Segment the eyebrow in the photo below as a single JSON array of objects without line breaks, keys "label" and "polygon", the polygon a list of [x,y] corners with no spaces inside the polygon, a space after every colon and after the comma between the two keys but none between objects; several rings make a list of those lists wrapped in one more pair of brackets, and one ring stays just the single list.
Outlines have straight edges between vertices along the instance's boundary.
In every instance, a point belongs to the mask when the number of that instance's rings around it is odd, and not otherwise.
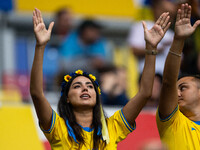
[{"label": "eyebrow", "polygon": [[[78,84],[82,85],[82,82],[76,82],[72,84],[72,86],[76,84]],[[87,82],[84,84],[88,84],[86,85],[91,84],[92,84],[92,82]]]},{"label": "eyebrow", "polygon": [[185,84],[188,84],[184,82],[179,85],[177,86],[180,87]]}]

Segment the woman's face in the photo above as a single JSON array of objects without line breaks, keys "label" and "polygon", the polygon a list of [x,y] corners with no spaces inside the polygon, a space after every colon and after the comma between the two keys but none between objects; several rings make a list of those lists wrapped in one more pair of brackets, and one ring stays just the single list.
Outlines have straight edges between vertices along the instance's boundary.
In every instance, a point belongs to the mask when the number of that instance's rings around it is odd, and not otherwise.
[{"label": "woman's face", "polygon": [[67,100],[67,102],[71,104],[72,105],[74,109],[79,109],[92,108],[95,106],[96,102],[96,92],[93,84],[89,78],[82,76],[78,76],[73,80],[69,89]]}]

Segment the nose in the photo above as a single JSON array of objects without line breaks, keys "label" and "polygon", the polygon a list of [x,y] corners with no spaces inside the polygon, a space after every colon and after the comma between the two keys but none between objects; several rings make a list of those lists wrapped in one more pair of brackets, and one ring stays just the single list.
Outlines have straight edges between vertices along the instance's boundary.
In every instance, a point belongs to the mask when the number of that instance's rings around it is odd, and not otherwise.
[{"label": "nose", "polygon": [[83,85],[83,90],[81,91],[85,92],[83,91],[88,91],[88,89],[87,85]]},{"label": "nose", "polygon": [[181,95],[181,91],[179,89],[178,91],[178,97],[182,96]]}]

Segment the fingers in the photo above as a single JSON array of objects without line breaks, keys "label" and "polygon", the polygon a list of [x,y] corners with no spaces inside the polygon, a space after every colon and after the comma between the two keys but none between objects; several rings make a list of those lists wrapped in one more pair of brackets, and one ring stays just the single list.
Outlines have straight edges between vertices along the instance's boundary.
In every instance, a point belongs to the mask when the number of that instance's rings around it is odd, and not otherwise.
[{"label": "fingers", "polygon": [[187,14],[189,10],[188,9],[188,4],[186,2],[184,9],[184,18],[187,18]]},{"label": "fingers", "polygon": [[165,33],[169,27],[171,23],[169,23],[170,15],[169,17],[169,12],[166,12],[164,13],[160,16],[156,22],[156,24],[162,28]]},{"label": "fingers", "polygon": [[38,9],[37,10],[38,14],[40,23],[43,23],[43,20],[41,11]]},{"label": "fingers", "polygon": [[178,9],[177,16],[177,21],[180,21],[178,20],[186,18],[190,19],[191,15],[191,6],[186,3],[184,4],[182,4],[180,9]]},{"label": "fingers", "polygon": [[36,7],[35,10],[36,17],[39,23],[39,16],[38,9]]},{"label": "fingers", "polygon": [[49,32],[51,33],[54,25],[54,22],[51,22],[49,26],[48,31]]},{"label": "fingers", "polygon": [[33,12],[33,18],[34,24],[36,27],[39,23],[43,23],[43,20],[42,15],[39,9],[35,8],[35,10]]},{"label": "fingers", "polygon": [[169,13],[166,13],[166,16],[164,16],[163,20],[162,20],[160,25],[164,31],[165,33],[169,27],[171,23],[169,21],[170,18]]},{"label": "fingers", "polygon": [[169,28],[171,24],[171,22],[168,22],[166,26],[163,30],[164,30],[164,33],[166,33],[166,32]]},{"label": "fingers", "polygon": [[38,24],[41,23],[42,23],[41,14],[40,10],[36,8],[35,7],[36,17],[37,15]]},{"label": "fingers", "polygon": [[160,22],[160,25],[163,29],[165,25],[166,26],[167,23],[165,23],[169,21],[169,12],[166,13],[165,12]]},{"label": "fingers", "polygon": [[183,19],[185,15],[184,12],[184,10],[185,4],[182,4],[181,7],[180,19]]},{"label": "fingers", "polygon": [[36,12],[36,10],[34,10],[33,13],[33,18],[34,26],[35,28],[38,24],[39,23],[38,18]]},{"label": "fingers", "polygon": [[196,27],[200,25],[200,20],[199,20],[195,22],[193,26],[194,29],[196,29]]},{"label": "fingers", "polygon": [[176,22],[178,22],[181,18],[181,9],[178,9],[177,13]]},{"label": "fingers", "polygon": [[190,5],[188,6],[188,10],[186,18],[189,18],[190,20],[191,16],[192,9]]},{"label": "fingers", "polygon": [[159,25],[160,25],[160,23],[165,13],[164,13],[157,19],[156,24]]},{"label": "fingers", "polygon": [[164,12],[158,19],[156,22],[156,24],[162,27],[163,28],[166,26],[169,20],[169,12]]},{"label": "fingers", "polygon": [[33,23],[35,29],[37,25],[36,19],[36,15],[34,10],[33,13],[33,18],[32,16],[33,19]]},{"label": "fingers", "polygon": [[145,21],[142,21],[142,23],[144,31],[147,30],[147,26]]}]

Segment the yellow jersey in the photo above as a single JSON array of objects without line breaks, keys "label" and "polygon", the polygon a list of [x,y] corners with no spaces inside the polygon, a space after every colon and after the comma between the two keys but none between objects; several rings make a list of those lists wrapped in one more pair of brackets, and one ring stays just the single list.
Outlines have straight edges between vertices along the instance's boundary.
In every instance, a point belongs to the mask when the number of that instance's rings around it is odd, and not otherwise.
[{"label": "yellow jersey", "polygon": [[159,117],[159,113],[157,109],[156,117],[157,125],[160,137],[163,142],[166,143],[169,149],[170,150],[200,150],[200,121],[197,121],[195,122],[189,119],[184,115],[180,112],[178,105],[173,112],[172,111],[171,115],[164,119],[162,119]]},{"label": "yellow jersey", "polygon": [[[43,130],[41,126],[41,128],[43,132],[48,140],[51,146],[52,150],[78,150],[76,149],[85,150],[93,150],[93,129],[85,127],[82,127],[85,144],[83,144],[80,148],[78,142],[74,141],[72,137],[71,139],[67,128],[65,120],[58,115],[54,110],[52,116],[52,121],[51,126],[49,130]],[[114,115],[109,118],[106,119],[110,140],[109,144],[108,144],[104,147],[101,139],[99,149],[102,150],[116,150],[117,148],[117,144],[121,141],[126,138],[128,134],[132,132],[135,128],[135,122],[133,126],[129,124],[123,114],[122,110],[118,110]]]}]

